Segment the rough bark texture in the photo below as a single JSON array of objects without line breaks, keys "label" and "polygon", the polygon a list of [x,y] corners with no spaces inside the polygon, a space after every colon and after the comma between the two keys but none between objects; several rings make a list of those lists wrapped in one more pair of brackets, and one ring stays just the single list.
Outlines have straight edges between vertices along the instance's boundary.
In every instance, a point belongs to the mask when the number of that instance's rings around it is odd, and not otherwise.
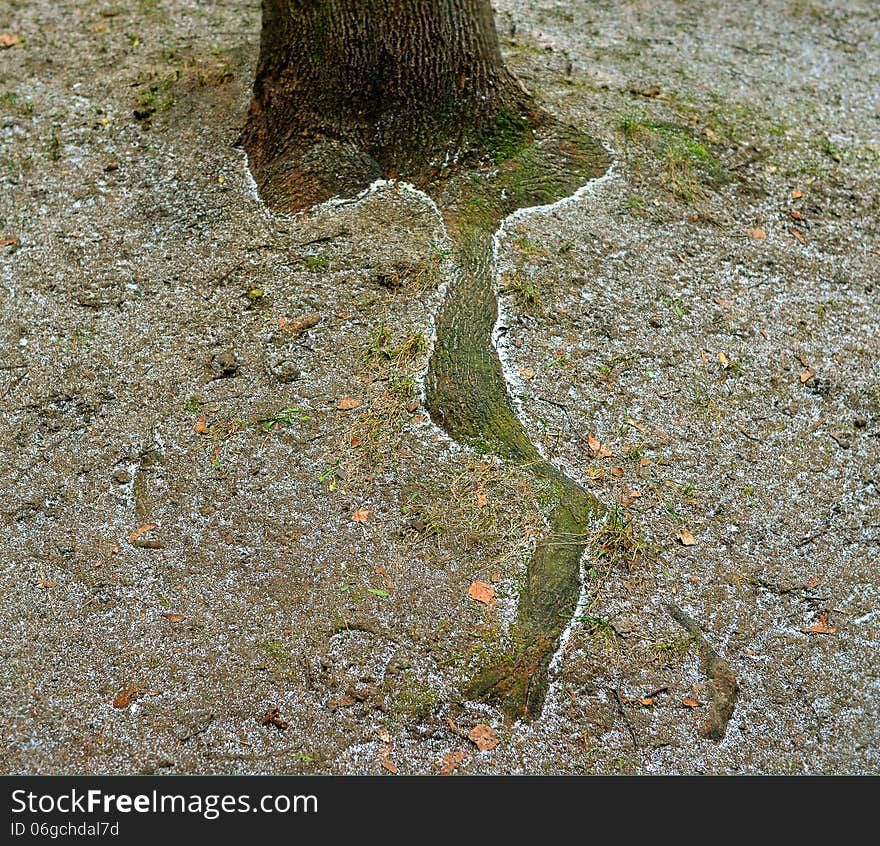
[{"label": "rough bark texture", "polygon": [[502,62],[489,0],[263,0],[263,21],[260,56],[254,86],[254,95],[242,139],[263,198],[273,207],[290,210],[302,209],[335,194],[349,195],[382,176],[399,176],[422,185],[454,161],[471,161],[484,156],[501,158],[529,132],[530,99]]},{"label": "rough bark texture", "polygon": [[531,556],[509,652],[479,671],[466,687],[466,695],[498,703],[509,720],[539,716],[547,689],[550,663],[576,607],[580,585],[580,560],[601,507],[594,497],[540,456],[513,409],[492,335],[497,315],[493,240],[502,221],[519,208],[553,203],[604,172],[610,164],[602,146],[584,133],[555,123],[538,110],[502,63],[489,0],[263,0],[263,37],[253,99],[243,139],[262,198],[277,210],[300,210],[334,195],[350,196],[383,175],[401,177],[424,187],[436,201],[453,242],[459,270],[437,320],[437,337],[426,380],[426,402],[433,420],[458,441],[528,467],[554,496],[546,533]]}]

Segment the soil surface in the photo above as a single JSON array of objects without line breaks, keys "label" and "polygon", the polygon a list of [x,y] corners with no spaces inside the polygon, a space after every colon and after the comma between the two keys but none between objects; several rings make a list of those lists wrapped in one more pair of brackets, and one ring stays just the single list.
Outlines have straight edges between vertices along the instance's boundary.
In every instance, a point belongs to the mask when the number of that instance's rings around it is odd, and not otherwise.
[{"label": "soil surface", "polygon": [[554,504],[528,470],[456,444],[432,423],[422,403],[436,316],[453,272],[451,243],[433,204],[398,182],[295,216],[270,215],[259,201],[237,144],[259,46],[259,2],[73,2],[0,3],[0,657],[0,771],[7,773],[880,773],[880,602],[880,15],[874,2],[545,2],[495,3],[505,59],[549,113],[600,138],[616,160],[609,175],[567,203],[509,218],[498,237],[499,350],[524,427],[543,455],[610,507],[581,561],[584,591],[555,658],[542,716],[522,724],[464,696],[468,679],[507,653],[527,563]]}]

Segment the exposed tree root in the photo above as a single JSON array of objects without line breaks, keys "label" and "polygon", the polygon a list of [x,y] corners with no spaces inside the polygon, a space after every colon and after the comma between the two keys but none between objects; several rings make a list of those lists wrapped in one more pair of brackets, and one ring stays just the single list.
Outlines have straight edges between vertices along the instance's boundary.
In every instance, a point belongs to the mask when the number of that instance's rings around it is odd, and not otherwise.
[{"label": "exposed tree root", "polygon": [[695,639],[699,647],[700,661],[700,670],[706,676],[712,700],[708,714],[699,731],[704,738],[720,741],[725,735],[728,723],[732,716],[739,691],[738,683],[728,663],[720,657],[706,640],[698,624],[677,606],[668,603],[666,607],[671,617]]}]

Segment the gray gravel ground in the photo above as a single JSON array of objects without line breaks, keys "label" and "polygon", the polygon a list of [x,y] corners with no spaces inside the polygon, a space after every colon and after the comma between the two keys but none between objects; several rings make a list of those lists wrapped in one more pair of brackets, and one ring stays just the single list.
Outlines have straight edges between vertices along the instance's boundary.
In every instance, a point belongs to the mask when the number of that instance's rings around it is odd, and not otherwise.
[{"label": "gray gravel ground", "polygon": [[[463,682],[504,644],[530,548],[542,530],[545,499],[527,474],[454,445],[433,427],[418,403],[434,319],[450,270],[446,237],[433,207],[416,191],[389,182],[359,199],[288,218],[269,215],[254,196],[237,140],[258,49],[258,2],[113,2],[0,2],[0,32],[21,40],[0,51],[0,487],[0,771],[7,773],[433,773],[445,766],[464,773],[877,773],[880,769],[877,585],[880,580],[880,207],[880,14],[872,2],[497,2],[504,56],[549,112],[595,132],[615,154],[614,172],[571,203],[510,219],[499,238],[500,348],[525,426],[545,452],[617,511],[585,557],[582,605],[560,652],[542,719],[506,726],[496,710],[462,699]],[[700,737],[709,695],[695,645],[664,610],[673,601],[694,618],[739,679],[740,695],[723,741]],[[476,724],[492,725],[501,742],[481,753],[466,736]],[[490,609],[467,596],[471,581],[493,582],[499,603]]]}]

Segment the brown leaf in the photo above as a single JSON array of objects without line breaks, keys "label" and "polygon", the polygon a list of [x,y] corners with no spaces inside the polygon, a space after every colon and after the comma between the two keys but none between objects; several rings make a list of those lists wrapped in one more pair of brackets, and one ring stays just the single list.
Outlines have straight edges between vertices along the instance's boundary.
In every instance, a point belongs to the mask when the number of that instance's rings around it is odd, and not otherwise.
[{"label": "brown leaf", "polygon": [[449,775],[453,773],[457,764],[462,762],[464,759],[464,755],[461,751],[457,750],[452,753],[448,753],[443,756],[443,764],[440,770],[440,775]]},{"label": "brown leaf", "polygon": [[500,741],[499,735],[493,728],[486,724],[478,724],[469,732],[468,737],[477,747],[481,751],[489,751],[495,748]]},{"label": "brown leaf", "polygon": [[688,546],[695,545],[696,541],[695,537],[687,527],[682,527],[678,532],[676,536],[677,538],[683,545]]},{"label": "brown leaf", "polygon": [[202,416],[194,424],[193,428],[196,433],[205,433],[209,431],[209,428],[206,423],[206,416]]},{"label": "brown leaf", "polygon": [[645,697],[640,700],[640,704],[646,707],[653,706],[655,700],[651,697]]},{"label": "brown leaf", "polygon": [[284,720],[281,715],[280,709],[276,707],[267,712],[261,719],[261,724],[264,726],[274,726],[281,731],[283,731],[289,728],[289,723]]},{"label": "brown leaf", "polygon": [[730,367],[730,362],[728,358],[724,352],[718,352],[718,360],[726,370]]},{"label": "brown leaf", "polygon": [[642,496],[640,490],[636,489],[630,489],[621,499],[621,504],[626,506],[632,503],[632,501]]},{"label": "brown leaf", "polygon": [[117,693],[112,703],[114,708],[122,709],[126,708],[130,705],[133,698],[135,698],[139,691],[138,686],[130,686],[124,688]]},{"label": "brown leaf", "polygon": [[476,601],[489,606],[493,605],[495,601],[495,590],[493,586],[484,582],[478,581],[473,581],[468,590],[468,595]]},{"label": "brown leaf", "polygon": [[0,36],[0,49],[9,48],[22,41],[21,36],[2,33]]},{"label": "brown leaf", "polygon": [[478,508],[484,508],[488,503],[488,497],[482,492],[478,491],[476,494],[476,504]]},{"label": "brown leaf", "polygon": [[183,615],[171,613],[163,613],[162,616],[168,620],[173,623],[177,623],[182,622],[185,618]]},{"label": "brown leaf", "polygon": [[340,400],[337,406],[339,410],[351,410],[360,406],[361,402],[360,401],[350,397],[345,397]]},{"label": "brown leaf", "polygon": [[591,450],[599,457],[609,457],[612,455],[612,451],[600,442],[598,438],[592,434],[588,434],[588,444]]},{"label": "brown leaf", "polygon": [[681,704],[689,708],[696,708],[701,706],[701,704],[698,700],[691,698],[684,698]]},{"label": "brown leaf", "polygon": [[8,237],[6,238],[0,239],[0,247],[14,246],[20,244],[20,238],[16,237]]},{"label": "brown leaf", "polygon": [[364,523],[368,520],[369,515],[373,513],[371,510],[365,509],[357,509],[352,515],[351,520],[354,522]]},{"label": "brown leaf", "polygon": [[293,333],[298,335],[311,328],[317,325],[320,319],[318,314],[312,314],[298,320],[288,321],[286,317],[279,316],[278,321],[282,331]]},{"label": "brown leaf", "polygon": [[518,370],[523,379],[528,380],[532,379],[535,375],[535,369],[528,367],[518,367]]},{"label": "brown leaf", "polygon": [[799,190],[792,190],[791,195],[792,199],[799,199],[803,196],[803,192]]},{"label": "brown leaf", "polygon": [[761,228],[755,228],[746,230],[746,235],[750,238],[754,240],[766,240],[767,234],[765,230]]},{"label": "brown leaf", "polygon": [[148,532],[158,527],[156,523],[148,523],[141,526],[130,534],[129,539],[129,543],[133,545],[137,539]]},{"label": "brown leaf", "polygon": [[802,244],[806,244],[806,240],[803,234],[797,230],[793,227],[789,227],[788,232],[794,237]]},{"label": "brown leaf", "polygon": [[623,467],[617,466],[613,466],[615,467],[610,468],[610,473],[615,476],[619,477],[625,475],[625,471]]},{"label": "brown leaf", "polygon": [[383,576],[388,591],[391,592],[393,591],[393,584],[391,579],[384,567],[380,563],[376,568],[376,572],[382,576]]},{"label": "brown leaf", "polygon": [[823,582],[823,577],[810,577],[807,582],[807,587],[812,588],[816,587]]},{"label": "brown leaf", "polygon": [[394,775],[398,775],[398,767],[391,757],[389,749],[385,749],[380,756],[380,761],[383,768],[390,773]]},{"label": "brown leaf", "polygon": [[832,634],[837,633],[838,627],[828,624],[828,617],[827,613],[821,613],[818,622],[812,626],[801,629],[805,633]]},{"label": "brown leaf", "polygon": [[815,376],[815,369],[809,368],[800,374],[800,381],[802,384],[807,382]]}]

